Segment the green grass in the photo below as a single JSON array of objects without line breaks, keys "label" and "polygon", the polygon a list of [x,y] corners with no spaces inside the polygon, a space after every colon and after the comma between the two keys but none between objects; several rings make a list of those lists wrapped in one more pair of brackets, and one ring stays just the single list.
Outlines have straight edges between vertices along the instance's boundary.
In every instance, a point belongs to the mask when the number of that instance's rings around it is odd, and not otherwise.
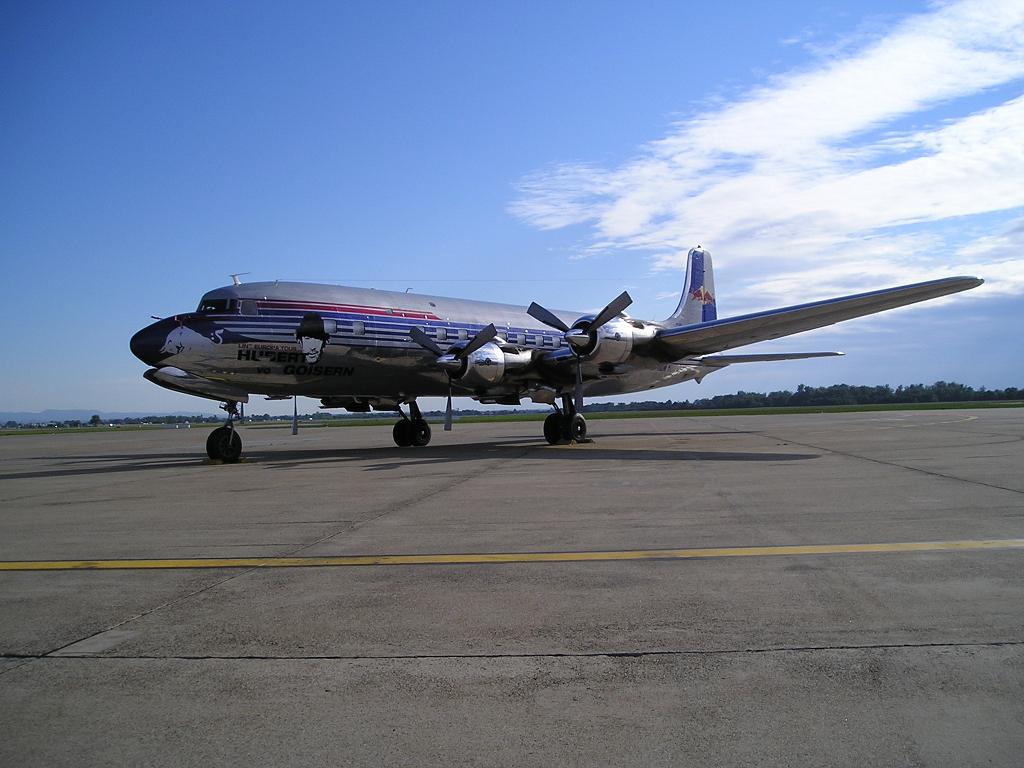
[{"label": "green grass", "polygon": [[[890,411],[919,411],[963,409],[1010,408],[1024,407],[1024,401],[970,401],[964,402],[822,406],[761,407],[757,408],[664,410],[585,413],[587,420],[644,418],[742,416]],[[66,428],[35,428],[11,430],[0,430],[0,436],[52,434],[67,434],[174,429],[167,425],[133,425]],[[396,418],[390,415],[377,418],[300,421],[300,429],[334,427],[391,426]],[[503,414],[497,413],[493,415],[480,415],[456,417],[457,423],[543,422],[547,413],[531,413]],[[243,425],[248,429],[290,429],[290,422],[251,423]],[[217,425],[207,423],[192,424],[192,429],[212,428]],[[428,421],[437,425],[444,420],[440,417],[429,417]],[[179,429],[188,428],[182,425]]]},{"label": "green grass", "polygon": [[[889,411],[914,411],[991,408],[1024,407],[1024,401],[970,401],[957,403],[923,403],[827,406],[806,406],[712,409],[659,410],[585,413],[587,420],[644,418],[752,415],[768,415]],[[546,417],[548,413],[520,413],[456,417],[456,423],[540,422]],[[342,419],[316,422],[300,421],[300,428],[371,426],[391,425],[396,421],[394,417],[361,419]],[[291,428],[290,421],[248,425],[257,429]],[[442,423],[442,417],[428,417],[430,423]]]},{"label": "green grass", "polygon": [[[35,427],[20,429],[0,429],[0,436],[54,434],[80,434],[89,433],[139,431],[170,429],[174,429],[174,425],[148,424],[128,424],[111,426],[103,425],[96,427],[87,426],[77,427]],[[215,427],[214,423],[194,423],[191,428]],[[179,429],[187,429],[186,425],[180,425]]]}]

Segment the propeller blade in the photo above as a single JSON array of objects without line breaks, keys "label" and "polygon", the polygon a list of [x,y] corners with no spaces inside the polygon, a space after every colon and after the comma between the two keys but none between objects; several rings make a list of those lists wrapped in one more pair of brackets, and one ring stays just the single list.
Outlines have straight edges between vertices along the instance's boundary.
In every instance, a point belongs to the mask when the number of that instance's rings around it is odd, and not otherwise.
[{"label": "propeller blade", "polygon": [[470,355],[489,342],[497,335],[497,331],[494,325],[490,324],[477,333],[466,345],[455,353],[455,357],[460,360],[464,360]]},{"label": "propeller blade", "polygon": [[428,336],[422,328],[418,327],[414,327],[409,330],[409,335],[411,339],[422,347],[438,356],[444,354],[443,350]]},{"label": "propeller blade", "polygon": [[451,382],[449,379],[449,385],[445,417],[443,431],[452,431],[452,420],[453,416],[452,405],[452,393]]},{"label": "propeller blade", "polygon": [[624,291],[604,308],[587,327],[588,332],[603,325],[618,315],[626,308],[632,304],[632,300],[627,291]]},{"label": "propeller blade", "polygon": [[555,328],[560,331],[565,332],[569,330],[569,326],[564,323],[563,321],[548,310],[535,302],[532,302],[527,311],[529,315],[545,325]]},{"label": "propeller blade", "polygon": [[576,377],[575,389],[574,394],[575,408],[578,413],[582,411],[583,405],[583,391],[582,368],[582,360],[577,356]]},{"label": "propeller blade", "polygon": [[297,435],[298,431],[297,404],[297,397],[293,397],[293,410],[292,431],[292,435]]}]

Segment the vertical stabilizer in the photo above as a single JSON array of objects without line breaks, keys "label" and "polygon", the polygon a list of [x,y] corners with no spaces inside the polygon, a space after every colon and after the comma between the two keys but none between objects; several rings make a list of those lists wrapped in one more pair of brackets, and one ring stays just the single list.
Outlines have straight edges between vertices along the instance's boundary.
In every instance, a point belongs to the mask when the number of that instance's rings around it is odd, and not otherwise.
[{"label": "vertical stabilizer", "polygon": [[674,313],[664,321],[664,325],[673,326],[693,325],[717,319],[717,314],[711,254],[699,245],[688,252],[686,274],[683,292],[679,303]]}]

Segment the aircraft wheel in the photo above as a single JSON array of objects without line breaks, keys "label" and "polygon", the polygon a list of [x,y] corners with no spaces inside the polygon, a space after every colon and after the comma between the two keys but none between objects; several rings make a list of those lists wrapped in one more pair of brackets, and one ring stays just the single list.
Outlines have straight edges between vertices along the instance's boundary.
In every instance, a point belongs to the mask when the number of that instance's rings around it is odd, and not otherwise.
[{"label": "aircraft wheel", "polygon": [[413,423],[409,420],[404,418],[395,424],[393,431],[393,439],[397,446],[402,447],[410,447],[413,443],[414,437]]},{"label": "aircraft wheel", "polygon": [[424,419],[416,419],[411,422],[412,441],[412,445],[419,447],[426,446],[431,441],[431,430],[429,425]]},{"label": "aircraft wheel", "polygon": [[587,433],[587,426],[585,418],[580,414],[576,413],[569,419],[569,430],[570,440],[577,442],[582,442],[586,439]]},{"label": "aircraft wheel", "polygon": [[235,430],[226,426],[222,426],[212,431],[208,437],[206,446],[208,455],[211,459],[218,460],[228,463],[234,463],[239,460],[242,450],[242,440]]},{"label": "aircraft wheel", "polygon": [[549,444],[555,445],[562,441],[561,413],[556,412],[548,415],[544,422],[543,429],[544,437]]},{"label": "aircraft wheel", "polygon": [[560,441],[563,443],[568,443],[572,441],[572,416],[563,412],[559,421]]}]

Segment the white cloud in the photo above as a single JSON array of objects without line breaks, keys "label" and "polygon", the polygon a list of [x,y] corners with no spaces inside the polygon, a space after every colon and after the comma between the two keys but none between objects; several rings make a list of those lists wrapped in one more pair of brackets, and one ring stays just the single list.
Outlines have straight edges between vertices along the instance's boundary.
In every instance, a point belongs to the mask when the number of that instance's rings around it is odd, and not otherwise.
[{"label": "white cloud", "polygon": [[655,269],[680,267],[688,248],[699,241],[748,278],[738,299],[765,306],[765,297],[806,299],[949,274],[977,273],[988,279],[987,293],[1024,293],[1023,226],[991,232],[1024,205],[1024,97],[1005,88],[1024,79],[1024,3],[1016,2],[963,2],[938,6],[930,13],[909,18],[857,49],[816,60],[808,70],[781,75],[734,101],[675,124],[668,135],[642,148],[634,160],[612,170],[586,164],[556,166],[523,179],[512,212],[540,229],[589,224],[593,236],[585,251],[624,249],[648,253]]}]

